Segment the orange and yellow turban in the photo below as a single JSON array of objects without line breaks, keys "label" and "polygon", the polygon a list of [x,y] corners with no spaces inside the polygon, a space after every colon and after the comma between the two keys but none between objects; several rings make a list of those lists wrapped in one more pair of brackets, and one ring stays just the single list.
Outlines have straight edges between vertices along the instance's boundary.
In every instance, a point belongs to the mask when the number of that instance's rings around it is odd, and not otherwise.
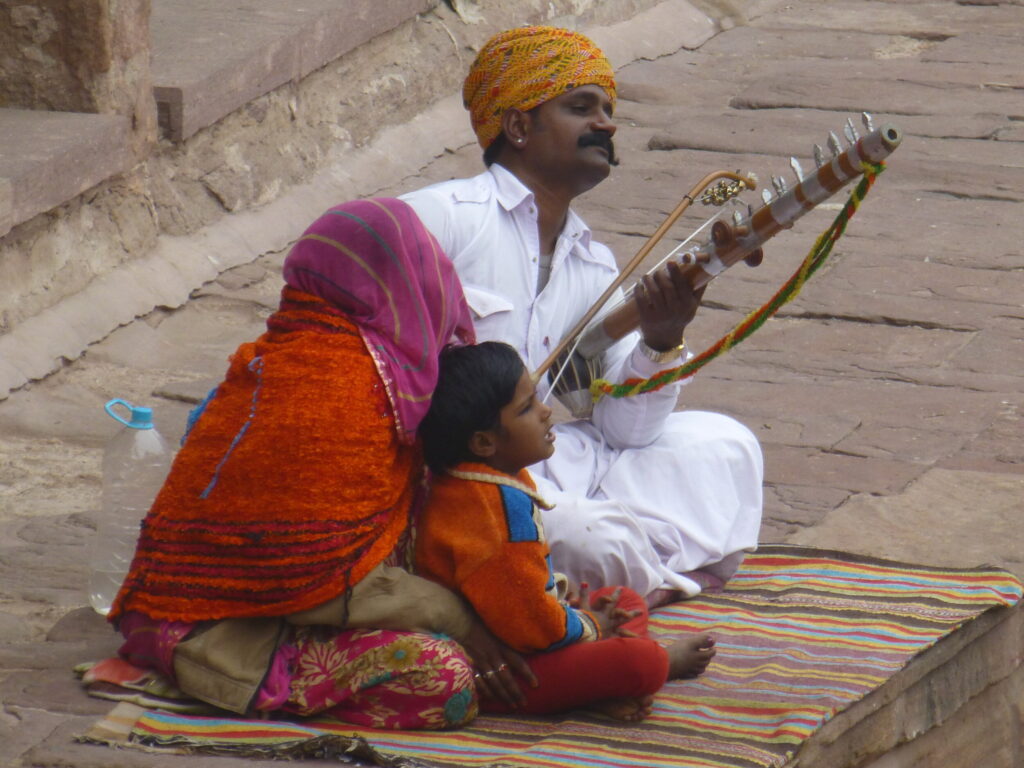
[{"label": "orange and yellow turban", "polygon": [[472,125],[481,146],[486,149],[501,132],[501,117],[507,109],[529,110],[573,88],[593,84],[601,86],[615,103],[615,83],[612,67],[600,49],[585,36],[569,30],[543,26],[533,26],[507,30],[492,37],[479,52],[464,83],[463,94],[464,105],[470,112]]}]

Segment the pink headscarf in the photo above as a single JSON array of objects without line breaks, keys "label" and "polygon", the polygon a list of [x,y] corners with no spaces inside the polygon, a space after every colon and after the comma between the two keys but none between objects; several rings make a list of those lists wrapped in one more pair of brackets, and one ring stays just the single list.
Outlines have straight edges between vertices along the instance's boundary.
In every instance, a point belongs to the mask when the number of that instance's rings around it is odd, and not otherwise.
[{"label": "pink headscarf", "polygon": [[408,204],[397,199],[379,198],[349,202],[330,209],[308,228],[284,261],[283,276],[289,286],[321,298],[341,310],[355,322],[387,388],[400,436],[409,443],[428,408],[436,384],[440,349],[454,340],[467,344],[475,341],[471,317],[454,266]]}]

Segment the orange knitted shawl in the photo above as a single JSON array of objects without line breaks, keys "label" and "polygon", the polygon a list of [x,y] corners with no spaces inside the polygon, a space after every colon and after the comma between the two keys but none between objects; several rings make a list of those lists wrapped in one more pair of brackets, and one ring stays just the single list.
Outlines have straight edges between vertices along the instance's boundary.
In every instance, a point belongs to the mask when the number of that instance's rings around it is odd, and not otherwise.
[{"label": "orange knitted shawl", "polygon": [[344,592],[391,552],[406,525],[422,471],[418,448],[399,441],[390,404],[373,360],[353,323],[320,299],[286,287],[281,309],[268,322],[269,331],[254,343],[243,344],[233,356],[227,376],[193,428],[144,524],[131,570],[111,612],[111,620],[127,611],[140,611],[153,618],[192,621],[234,617],[284,615],[315,606]]},{"label": "orange knitted shawl", "polygon": [[471,319],[453,266],[408,205],[394,198],[352,201],[330,209],[309,227],[285,260],[281,307],[267,322],[268,331],[255,342],[242,345],[233,356],[226,377],[202,406],[161,490],[144,521],[132,566],[108,617],[115,621],[127,611],[139,611],[154,619],[197,621],[239,617],[280,616],[314,607],[346,592],[392,552],[409,520],[414,498],[422,486],[422,459],[413,439],[436,382],[438,350],[454,339],[473,341]]}]

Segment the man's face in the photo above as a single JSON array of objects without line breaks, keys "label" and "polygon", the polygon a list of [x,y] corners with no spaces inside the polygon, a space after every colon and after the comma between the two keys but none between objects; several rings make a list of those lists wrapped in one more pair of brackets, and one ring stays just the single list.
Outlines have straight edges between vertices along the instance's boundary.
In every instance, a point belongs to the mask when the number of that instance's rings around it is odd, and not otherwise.
[{"label": "man's face", "polygon": [[528,148],[532,167],[560,183],[570,183],[576,195],[590,189],[608,176],[611,165],[617,164],[612,138],[616,129],[612,119],[612,103],[604,89],[596,85],[585,85],[562,94],[540,105],[528,113],[531,118],[531,131]]}]

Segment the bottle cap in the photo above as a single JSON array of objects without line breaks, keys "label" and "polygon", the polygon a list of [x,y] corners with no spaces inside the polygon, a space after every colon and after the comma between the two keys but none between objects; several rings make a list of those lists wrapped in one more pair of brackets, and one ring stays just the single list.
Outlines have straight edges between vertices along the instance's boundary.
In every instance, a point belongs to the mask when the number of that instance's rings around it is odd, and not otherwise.
[{"label": "bottle cap", "polygon": [[[148,407],[136,406],[122,399],[112,399],[106,403],[105,408],[106,412],[113,418],[128,427],[135,429],[152,429],[154,426],[152,419],[152,409]],[[128,409],[130,414],[130,420],[126,419],[122,416],[114,411],[114,407],[119,405]]]}]

